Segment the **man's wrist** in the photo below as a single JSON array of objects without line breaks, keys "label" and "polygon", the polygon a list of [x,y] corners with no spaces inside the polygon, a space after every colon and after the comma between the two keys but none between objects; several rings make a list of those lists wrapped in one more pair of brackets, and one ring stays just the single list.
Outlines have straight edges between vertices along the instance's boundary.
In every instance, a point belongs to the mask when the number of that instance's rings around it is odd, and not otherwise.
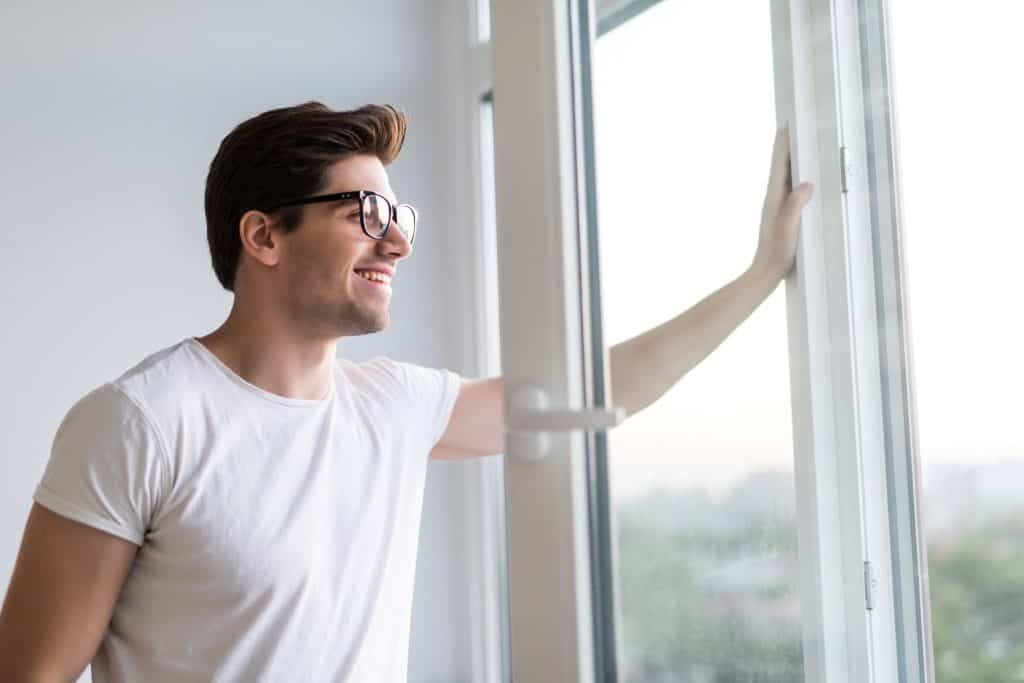
[{"label": "man's wrist", "polygon": [[740,277],[751,288],[763,291],[766,296],[772,292],[782,280],[785,274],[780,272],[776,269],[769,268],[757,263],[753,263]]}]

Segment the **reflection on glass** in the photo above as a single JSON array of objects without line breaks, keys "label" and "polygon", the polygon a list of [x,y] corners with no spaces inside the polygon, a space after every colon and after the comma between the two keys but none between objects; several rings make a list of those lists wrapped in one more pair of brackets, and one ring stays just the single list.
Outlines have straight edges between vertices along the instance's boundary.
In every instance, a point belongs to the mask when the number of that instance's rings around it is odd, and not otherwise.
[{"label": "reflection on glass", "polygon": [[[803,681],[784,295],[781,286],[722,346],[659,401],[608,434],[619,604],[620,677],[622,681],[713,683],[749,681],[776,683]],[[740,22],[731,4],[665,0],[600,37],[594,51],[596,149],[604,326],[608,345],[614,345],[671,318],[744,271],[753,255],[775,128],[769,3],[745,4]]]},{"label": "reflection on glass", "polygon": [[[1020,200],[1020,159],[1024,157],[1024,96],[1015,84],[1024,52],[1018,33],[1024,18],[1024,5],[986,0],[970,4],[970,10],[938,4],[891,3],[893,61],[908,281],[908,291],[923,492],[923,524],[928,556],[935,666],[938,683],[1024,682],[1024,441],[1020,399],[1024,373],[1024,326],[1021,322],[1021,261],[1024,250]],[[959,48],[949,51],[948,36],[956,35]]]}]

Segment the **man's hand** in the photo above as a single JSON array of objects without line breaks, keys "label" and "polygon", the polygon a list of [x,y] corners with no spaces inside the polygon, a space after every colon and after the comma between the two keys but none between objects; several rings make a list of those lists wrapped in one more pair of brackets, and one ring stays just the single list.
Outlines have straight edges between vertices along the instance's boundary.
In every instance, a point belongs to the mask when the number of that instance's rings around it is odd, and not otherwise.
[{"label": "man's hand", "polygon": [[792,270],[798,240],[801,211],[813,195],[813,184],[809,182],[802,183],[791,192],[790,158],[789,149],[790,144],[788,127],[779,128],[775,138],[769,178],[762,212],[758,247],[750,270],[770,278],[783,278]]},{"label": "man's hand", "polygon": [[777,130],[761,221],[759,242],[755,257],[747,272],[714,292],[683,313],[655,328],[611,348],[609,353],[613,400],[631,415],[652,403],[722,343],[763,301],[792,269],[798,240],[801,211],[811,197],[814,186],[808,182],[791,191],[788,126]]}]

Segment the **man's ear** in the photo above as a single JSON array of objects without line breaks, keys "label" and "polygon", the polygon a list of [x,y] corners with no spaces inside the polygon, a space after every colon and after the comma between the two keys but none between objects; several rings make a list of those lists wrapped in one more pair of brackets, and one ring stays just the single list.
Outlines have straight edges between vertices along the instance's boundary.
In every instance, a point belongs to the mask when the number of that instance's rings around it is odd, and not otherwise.
[{"label": "man's ear", "polygon": [[242,215],[239,224],[239,231],[242,247],[252,258],[266,266],[273,266],[277,264],[280,258],[282,245],[280,241],[280,235],[271,229],[273,224],[271,217],[262,211],[254,210],[249,210]]}]

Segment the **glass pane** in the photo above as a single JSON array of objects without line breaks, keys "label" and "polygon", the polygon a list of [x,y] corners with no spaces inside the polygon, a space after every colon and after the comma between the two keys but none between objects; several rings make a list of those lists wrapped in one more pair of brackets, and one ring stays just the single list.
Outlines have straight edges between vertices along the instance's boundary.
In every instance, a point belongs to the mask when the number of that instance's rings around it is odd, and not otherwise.
[{"label": "glass pane", "polygon": [[[715,683],[749,681],[775,683],[803,681],[792,445],[784,288],[780,288],[717,350],[657,402],[608,433],[608,463],[614,514],[619,679],[623,681]],[[661,324],[741,274],[754,255],[775,127],[769,3],[746,3],[739,15],[735,4],[664,0],[600,36],[594,49],[594,104],[602,296],[605,335],[609,347]]]},{"label": "glass pane", "polygon": [[[1024,96],[1017,85],[1024,47],[1018,36],[1024,17],[1022,4],[982,0],[966,5],[891,3],[893,65],[900,162],[909,318],[911,328],[920,461],[923,478],[923,529],[928,555],[935,669],[938,683],[1024,682],[1024,447],[1020,395],[1024,374],[1024,327],[1021,323],[1021,261],[1024,248],[1020,201],[1020,161],[1024,156]],[[958,49],[949,50],[951,37]]]},{"label": "glass pane", "polygon": [[[480,103],[479,116],[480,220],[479,245],[481,265],[478,277],[482,280],[478,301],[483,344],[478,351],[483,374],[487,376],[501,375],[497,241],[495,194],[494,125],[493,104],[489,93]],[[486,519],[493,525],[483,543],[484,571],[488,573],[493,591],[484,598],[494,601],[490,608],[482,611],[494,622],[485,626],[499,642],[489,644],[491,649],[485,656],[488,662],[498,664],[501,681],[511,681],[510,638],[508,591],[504,462],[504,456],[482,458],[474,465],[481,470],[485,498],[491,505]]]}]

